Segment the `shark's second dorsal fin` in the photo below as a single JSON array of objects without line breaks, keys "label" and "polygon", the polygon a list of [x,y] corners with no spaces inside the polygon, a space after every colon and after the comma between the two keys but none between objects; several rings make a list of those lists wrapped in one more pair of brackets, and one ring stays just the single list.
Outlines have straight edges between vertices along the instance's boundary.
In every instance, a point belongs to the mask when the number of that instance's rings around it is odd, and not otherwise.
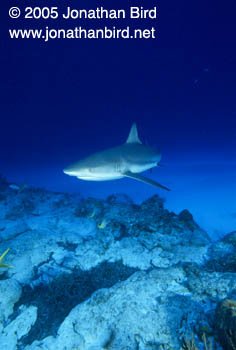
[{"label": "shark's second dorsal fin", "polygon": [[139,138],[138,135],[138,133],[136,123],[132,123],[134,124],[132,126],[127,140],[126,143],[140,143],[140,144],[142,143]]}]

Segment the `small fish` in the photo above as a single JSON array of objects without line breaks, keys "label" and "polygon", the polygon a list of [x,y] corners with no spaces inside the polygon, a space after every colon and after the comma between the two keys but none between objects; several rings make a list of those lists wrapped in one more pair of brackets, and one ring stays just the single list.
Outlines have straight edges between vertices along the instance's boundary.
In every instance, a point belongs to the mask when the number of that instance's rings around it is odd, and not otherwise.
[{"label": "small fish", "polygon": [[0,257],[0,268],[12,268],[14,267],[3,263],[3,261],[2,263],[3,259],[10,249],[9,247]]},{"label": "small fish", "polygon": [[27,184],[22,185],[20,186],[16,184],[10,184],[9,187],[10,188],[19,192],[21,192],[27,188]]},{"label": "small fish", "polygon": [[108,222],[104,219],[101,223],[101,225],[100,223],[97,227],[100,229],[102,229],[106,227],[107,223]]},{"label": "small fish", "polygon": [[20,190],[20,186],[15,184],[10,184],[9,187],[10,188],[14,190],[19,191]]},{"label": "small fish", "polygon": [[92,213],[89,217],[90,219],[94,217],[95,215],[95,208]]}]

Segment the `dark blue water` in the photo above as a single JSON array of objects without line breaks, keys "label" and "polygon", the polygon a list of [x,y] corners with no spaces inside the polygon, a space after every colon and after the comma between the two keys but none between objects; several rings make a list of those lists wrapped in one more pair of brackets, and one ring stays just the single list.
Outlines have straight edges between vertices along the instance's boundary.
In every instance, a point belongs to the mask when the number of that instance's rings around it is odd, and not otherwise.
[{"label": "dark blue water", "polygon": [[[232,0],[221,3],[201,0],[195,3],[187,1],[164,1],[144,3],[148,7],[158,6],[158,17],[155,23],[158,37],[154,40],[131,41],[125,40],[57,40],[46,43],[35,40],[11,40],[8,36],[8,27],[31,27],[31,22],[8,20],[6,15],[1,24],[4,28],[1,45],[1,104],[0,171],[12,182],[28,184],[58,191],[79,192],[86,196],[104,197],[115,191],[128,193],[135,201],[140,201],[157,192],[167,198],[167,207],[177,212],[187,207],[203,227],[216,235],[236,229],[236,44],[236,3]],[[109,182],[85,182],[64,175],[61,170],[67,165],[93,152],[121,144],[126,140],[131,124],[136,121],[141,139],[146,143],[161,148],[163,168],[154,169],[148,176],[173,189],[169,194],[130,179],[125,179]],[[86,2],[71,1],[69,6],[77,8],[87,7]],[[65,23],[58,20],[56,24],[49,22],[51,26],[63,27]],[[102,4],[94,0],[88,8],[95,8]],[[45,22],[39,20],[33,27],[45,26]],[[102,6],[111,8],[109,1],[103,1]],[[119,8],[127,8],[127,4],[121,1]],[[105,22],[94,21],[93,26],[100,25]],[[15,6],[22,6],[22,2],[16,1]],[[53,1],[52,6],[59,6],[59,2]],[[153,25],[153,21],[146,21],[147,25]],[[138,21],[139,26],[143,26],[144,21]],[[128,20],[121,25],[132,24]],[[75,26],[74,21],[67,25]],[[107,24],[114,25],[109,20]]]}]

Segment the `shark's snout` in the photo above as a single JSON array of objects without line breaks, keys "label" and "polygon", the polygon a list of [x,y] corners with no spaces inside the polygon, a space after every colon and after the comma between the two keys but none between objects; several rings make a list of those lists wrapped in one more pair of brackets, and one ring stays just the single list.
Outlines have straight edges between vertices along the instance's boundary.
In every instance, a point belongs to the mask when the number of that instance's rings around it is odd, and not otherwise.
[{"label": "shark's snout", "polygon": [[89,169],[80,165],[74,164],[69,166],[64,169],[63,170],[64,173],[71,176],[75,176],[79,178],[82,177],[87,177],[91,176],[90,173]]},{"label": "shark's snout", "polygon": [[63,172],[68,175],[73,176],[77,176],[76,171],[74,170],[69,167],[68,167],[64,169],[63,168]]}]

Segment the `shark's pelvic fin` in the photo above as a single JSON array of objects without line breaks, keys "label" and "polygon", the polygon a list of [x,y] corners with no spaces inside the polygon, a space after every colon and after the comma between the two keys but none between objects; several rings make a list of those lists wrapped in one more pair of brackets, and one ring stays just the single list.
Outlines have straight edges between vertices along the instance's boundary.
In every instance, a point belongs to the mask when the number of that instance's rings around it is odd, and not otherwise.
[{"label": "shark's pelvic fin", "polygon": [[132,178],[137,180],[151,185],[157,187],[161,188],[165,190],[170,191],[170,189],[160,184],[153,180],[147,178],[139,174],[130,172],[127,172],[123,173],[124,176]]},{"label": "shark's pelvic fin", "polygon": [[142,143],[139,138],[138,135],[138,133],[136,123],[132,123],[134,124],[132,126],[127,140],[126,143],[140,143],[140,144]]}]

